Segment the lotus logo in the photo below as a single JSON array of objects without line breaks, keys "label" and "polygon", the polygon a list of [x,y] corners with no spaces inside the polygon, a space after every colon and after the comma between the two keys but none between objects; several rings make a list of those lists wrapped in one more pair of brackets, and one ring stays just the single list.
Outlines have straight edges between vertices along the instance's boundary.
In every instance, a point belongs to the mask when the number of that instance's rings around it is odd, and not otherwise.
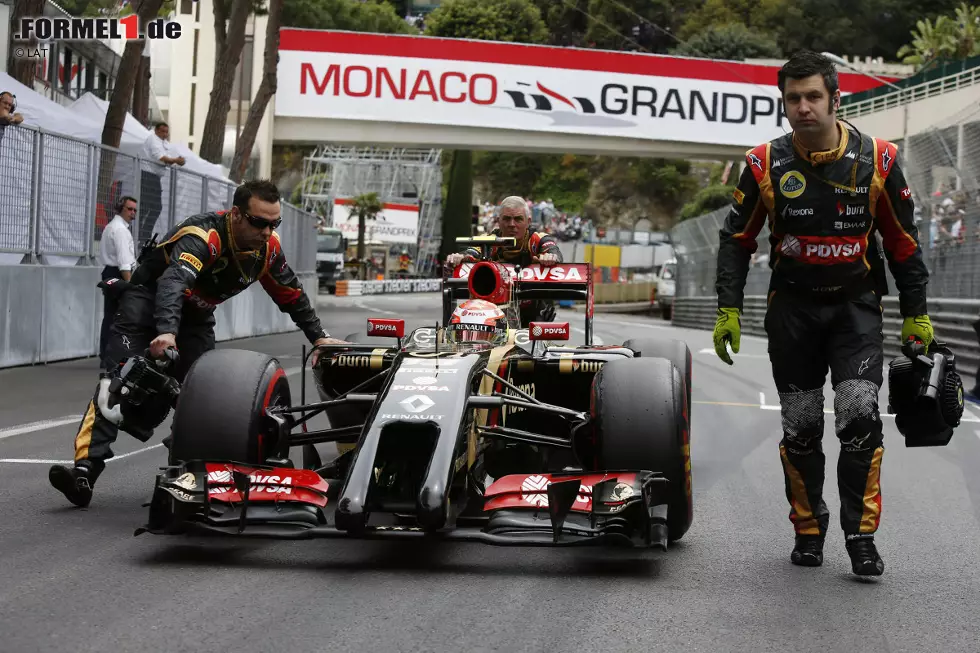
[{"label": "lotus logo", "polygon": [[432,407],[434,403],[430,398],[424,395],[414,395],[401,401],[400,404],[413,413],[420,413]]}]

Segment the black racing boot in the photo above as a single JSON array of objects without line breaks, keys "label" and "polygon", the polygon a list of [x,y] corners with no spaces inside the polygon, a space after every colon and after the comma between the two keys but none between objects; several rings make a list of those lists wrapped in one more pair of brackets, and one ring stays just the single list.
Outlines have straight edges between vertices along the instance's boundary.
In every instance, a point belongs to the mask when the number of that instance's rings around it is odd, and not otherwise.
[{"label": "black racing boot", "polygon": [[53,487],[62,492],[70,502],[80,507],[87,507],[91,501],[93,490],[94,480],[91,476],[91,471],[88,467],[79,465],[71,467],[60,465],[54,465],[49,470],[49,481]]},{"label": "black racing boot", "polygon": [[863,576],[878,576],[883,574],[884,568],[884,563],[877,551],[872,534],[846,535],[846,549],[851,559],[853,573]]},{"label": "black racing boot", "polygon": [[820,535],[816,536],[812,535],[796,535],[796,543],[791,555],[791,561],[794,565],[812,567],[822,566],[823,556],[824,536]]}]

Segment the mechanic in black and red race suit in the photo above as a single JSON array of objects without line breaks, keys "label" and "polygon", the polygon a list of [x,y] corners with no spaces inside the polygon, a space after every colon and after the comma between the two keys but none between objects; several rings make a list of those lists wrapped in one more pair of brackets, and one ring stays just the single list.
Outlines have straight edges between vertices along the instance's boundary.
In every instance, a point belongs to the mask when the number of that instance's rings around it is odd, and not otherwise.
[{"label": "mechanic in black and red race suit", "polygon": [[[495,248],[491,255],[493,260],[525,267],[534,263],[549,267],[562,262],[563,258],[557,242],[552,235],[542,232],[532,232],[529,228],[531,220],[531,212],[525,200],[518,196],[509,196],[499,204],[497,218],[498,226],[489,235],[516,239],[518,245],[514,248]],[[519,308],[522,327],[527,327],[531,321],[554,321],[556,313],[556,306],[552,300],[523,300]],[[450,272],[462,262],[477,260],[481,255],[479,249],[469,248],[460,253],[454,253],[447,256],[446,265]]]},{"label": "mechanic in black and red race suit", "polygon": [[[98,393],[107,391],[102,379],[130,356],[141,355],[149,348],[152,357],[159,358],[168,348],[176,348],[180,358],[171,375],[180,382],[196,359],[215,347],[214,314],[217,305],[238,294],[258,281],[283,313],[287,313],[314,346],[346,342],[329,337],[324,330],[314,308],[284,256],[278,234],[273,230],[281,224],[279,190],[270,180],[247,181],[235,190],[232,210],[193,215],[174,227],[139,263],[128,284],[120,280],[119,306],[110,332],[99,386],[81,421],[74,442],[74,466],[52,465],[48,481],[74,504],[88,506],[95,483],[104,468],[120,429],[101,414]],[[315,350],[312,359],[315,366],[320,351]]]},{"label": "mechanic in black and red race suit", "polygon": [[820,566],[830,515],[822,496],[826,463],[821,442],[824,430],[824,386],[828,367],[834,392],[835,431],[842,444],[837,471],[841,500],[840,521],[854,574],[881,575],[885,567],[873,540],[881,517],[880,469],[884,447],[878,397],[883,375],[882,295],[888,292],[885,272],[875,233],[882,237],[884,252],[899,292],[903,341],[913,336],[928,346],[934,338],[926,301],[927,274],[913,219],[913,201],[893,143],[866,135],[835,117],[841,101],[837,73],[830,59],[812,52],[799,52],[778,72],[778,83],[793,132],[749,150],[731,209],[721,230],[717,266],[718,319],[713,333],[717,355],[731,366],[726,344],[738,353],[744,287],[759,233],[768,220],[771,276],[765,320],[770,361],[781,406],[783,436],[779,448],[796,542],[790,559],[795,565]]}]

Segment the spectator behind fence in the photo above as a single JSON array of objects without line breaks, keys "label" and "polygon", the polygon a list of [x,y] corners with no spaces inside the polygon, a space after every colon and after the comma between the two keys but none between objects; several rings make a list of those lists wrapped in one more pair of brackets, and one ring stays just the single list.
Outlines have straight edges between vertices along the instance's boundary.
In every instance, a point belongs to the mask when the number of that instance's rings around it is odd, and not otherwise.
[{"label": "spectator behind fence", "polygon": [[[102,280],[121,279],[129,281],[136,264],[135,249],[131,225],[137,214],[137,199],[124,195],[116,205],[116,214],[103,231],[100,247],[99,258],[104,266],[101,275]],[[117,293],[104,292],[104,314],[101,326],[99,356],[103,358],[112,321],[118,307]]]},{"label": "spectator behind fence", "polygon": [[16,96],[7,91],[0,92],[0,143],[2,141],[6,125],[19,124],[23,121],[23,117],[20,113],[15,113],[15,104]]},{"label": "spectator behind fence", "polygon": [[153,131],[144,142],[141,151],[141,157],[146,160],[141,162],[142,168],[140,202],[143,208],[138,237],[140,242],[144,243],[152,236],[157,219],[162,211],[162,192],[161,177],[167,169],[156,164],[157,160],[167,166],[171,164],[184,165],[186,160],[181,156],[170,156],[169,127],[166,122],[158,122]]}]

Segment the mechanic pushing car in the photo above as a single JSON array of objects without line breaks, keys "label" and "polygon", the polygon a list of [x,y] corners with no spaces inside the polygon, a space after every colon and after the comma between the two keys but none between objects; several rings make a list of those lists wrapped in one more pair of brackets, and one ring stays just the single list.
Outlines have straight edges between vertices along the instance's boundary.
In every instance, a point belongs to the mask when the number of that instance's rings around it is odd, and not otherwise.
[{"label": "mechanic pushing car", "polygon": [[824,383],[829,366],[834,394],[835,431],[842,444],[837,475],[841,499],[840,521],[855,575],[881,575],[885,567],[873,541],[881,516],[880,468],[884,446],[878,398],[883,375],[882,296],[888,289],[875,231],[880,234],[888,263],[899,291],[903,341],[913,337],[929,346],[934,336],[926,305],[927,272],[917,238],[911,195],[898,161],[895,144],[865,135],[836,117],[840,99],[837,73],[830,59],[812,52],[799,52],[778,72],[778,83],[793,132],[749,150],[731,209],[720,233],[717,280],[718,316],[713,335],[717,355],[731,366],[727,343],[738,354],[744,286],[761,227],[769,219],[772,270],[765,321],[770,361],[780,399],[783,436],[779,446],[790,513],[796,536],[791,563],[804,566],[821,566],[830,513],[822,498],[826,460],[822,448],[824,425]]},{"label": "mechanic pushing car", "polygon": [[[524,267],[534,263],[544,266],[550,266],[563,262],[561,251],[553,236],[547,233],[530,231],[531,213],[526,201],[518,196],[509,196],[502,201],[498,208],[498,226],[489,235],[508,238],[514,237],[518,244],[516,248],[497,248],[492,255],[491,259]],[[552,300],[527,300],[521,302],[520,310],[522,327],[526,327],[532,321],[554,321],[557,308]],[[462,262],[476,260],[481,256],[479,250],[470,248],[461,253],[453,253],[447,257],[446,266],[452,270]]]},{"label": "mechanic pushing car", "polygon": [[[271,181],[257,180],[241,184],[234,194],[232,210],[193,215],[174,227],[140,262],[128,283],[118,280],[110,286],[118,295],[119,306],[109,337],[99,385],[83,416],[75,441],[74,467],[55,465],[49,470],[49,481],[73,503],[85,507],[91,500],[93,486],[112,454],[111,447],[118,434],[119,426],[105,417],[100,406],[100,395],[107,392],[108,385],[104,380],[127,358],[142,354],[148,347],[152,358],[161,358],[168,349],[177,349],[180,357],[171,375],[180,382],[196,359],[215,347],[214,312],[218,304],[234,296],[258,281],[283,313],[287,313],[314,346],[346,342],[328,337],[309,299],[286,260],[275,228],[281,224],[279,191]],[[315,350],[312,359],[315,366],[320,351]]]}]

